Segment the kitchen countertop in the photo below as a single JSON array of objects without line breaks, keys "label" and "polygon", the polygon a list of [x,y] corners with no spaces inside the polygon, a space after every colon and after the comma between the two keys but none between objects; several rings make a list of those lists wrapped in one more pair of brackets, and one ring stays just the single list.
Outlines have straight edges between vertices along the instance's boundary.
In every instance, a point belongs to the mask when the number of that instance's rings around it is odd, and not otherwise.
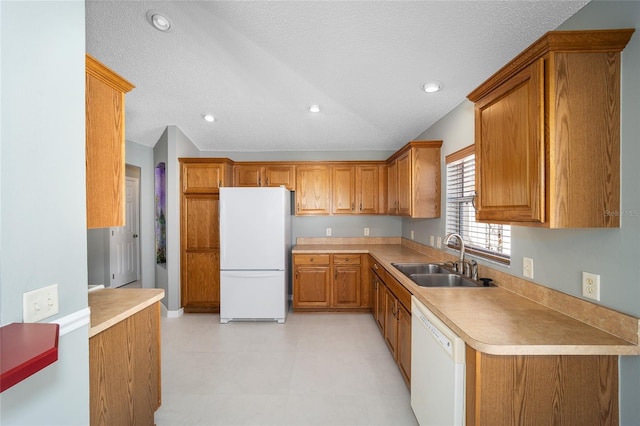
[{"label": "kitchen countertop", "polygon": [[88,302],[91,312],[89,336],[90,338],[164,298],[164,289],[146,289],[142,288],[120,289],[113,289],[109,288],[92,291],[88,293],[89,298]]},{"label": "kitchen countertop", "polygon": [[[498,355],[640,355],[640,347],[637,342],[629,341],[529,299],[509,290],[500,287],[480,288],[427,288],[418,286],[392,266],[391,262],[439,262],[401,244],[305,244],[294,246],[292,254],[319,253],[370,253],[388,273],[405,287],[456,333],[471,347],[483,353]],[[620,313],[624,319],[638,327],[638,320]]]}]

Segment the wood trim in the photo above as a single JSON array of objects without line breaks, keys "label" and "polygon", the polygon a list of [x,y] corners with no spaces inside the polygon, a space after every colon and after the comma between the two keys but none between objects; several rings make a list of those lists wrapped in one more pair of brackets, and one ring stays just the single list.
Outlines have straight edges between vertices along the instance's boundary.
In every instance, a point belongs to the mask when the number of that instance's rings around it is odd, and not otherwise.
[{"label": "wood trim", "polygon": [[132,90],[136,86],[123,78],[90,55],[86,53],[85,58],[85,71],[89,74],[116,90],[126,93]]},{"label": "wood trim", "polygon": [[472,144],[455,152],[450,154],[445,157],[445,164],[449,164],[466,157],[470,155],[475,154],[475,144]]},{"label": "wood trim", "polygon": [[533,63],[539,58],[550,52],[619,52],[623,50],[635,29],[616,29],[611,30],[565,31],[554,31],[546,33],[524,51],[504,66],[466,97],[474,103],[508,79]]}]

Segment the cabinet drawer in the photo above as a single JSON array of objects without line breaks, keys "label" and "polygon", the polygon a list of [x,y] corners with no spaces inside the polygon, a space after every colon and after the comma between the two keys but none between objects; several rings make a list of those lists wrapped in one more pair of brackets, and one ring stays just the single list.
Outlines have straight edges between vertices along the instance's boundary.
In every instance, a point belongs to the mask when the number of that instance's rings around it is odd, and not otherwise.
[{"label": "cabinet drawer", "polygon": [[329,254],[301,254],[294,256],[294,261],[295,265],[302,264],[329,265],[330,263]]},{"label": "cabinet drawer", "polygon": [[338,265],[359,265],[361,262],[361,256],[357,254],[334,254],[333,259],[334,264]]}]

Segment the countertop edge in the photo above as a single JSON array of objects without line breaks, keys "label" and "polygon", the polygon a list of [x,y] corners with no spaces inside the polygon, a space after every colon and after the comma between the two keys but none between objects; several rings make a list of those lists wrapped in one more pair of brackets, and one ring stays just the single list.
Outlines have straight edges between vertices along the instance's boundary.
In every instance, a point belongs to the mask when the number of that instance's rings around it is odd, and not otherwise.
[{"label": "countertop edge", "polygon": [[[90,338],[102,332],[116,324],[137,313],[159,301],[164,298],[165,292],[163,289],[157,289],[143,289],[148,291],[150,294],[148,298],[139,303],[129,307],[107,320],[103,321],[95,326],[90,325],[89,334],[89,338]],[[105,291],[120,291],[117,289],[103,289],[95,291],[96,294]]]},{"label": "countertop edge", "polygon": [[[588,343],[583,345],[579,344],[556,345],[550,344],[521,344],[507,345],[493,344],[480,341],[471,337],[457,324],[430,302],[428,298],[415,289],[419,288],[392,266],[390,261],[376,252],[376,244],[368,247],[364,244],[343,245],[339,244],[320,244],[316,245],[306,244],[292,247],[292,254],[319,253],[356,253],[369,254],[386,270],[389,275],[395,279],[414,295],[442,321],[464,340],[471,348],[487,354],[498,355],[640,355],[640,345],[628,341],[620,337],[581,321],[576,320],[587,326],[606,334],[627,344],[605,344],[601,345]],[[440,262],[401,244],[402,250],[409,250],[423,261],[432,262]],[[532,303],[539,303],[506,289],[502,289]],[[561,312],[549,307],[544,308],[566,315]]]}]

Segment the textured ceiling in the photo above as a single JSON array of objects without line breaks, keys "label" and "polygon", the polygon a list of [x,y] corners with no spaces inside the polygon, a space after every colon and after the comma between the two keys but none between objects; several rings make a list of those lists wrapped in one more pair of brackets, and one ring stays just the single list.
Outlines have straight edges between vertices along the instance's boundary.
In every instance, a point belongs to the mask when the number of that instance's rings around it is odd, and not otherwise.
[{"label": "textured ceiling", "polygon": [[[177,125],[201,151],[395,150],[414,138],[463,101],[468,93],[545,32],[552,30],[585,5],[587,1],[166,1],[159,2],[86,0],[87,51],[137,86],[126,99],[126,139],[148,146],[154,146],[167,125]],[[147,10],[158,10],[170,18],[173,27],[165,34],[153,28],[146,20]],[[431,79],[443,82],[443,91],[427,95],[420,86]],[[320,114],[309,113],[307,106],[316,103],[324,108]],[[205,112],[215,114],[215,123],[205,122],[200,115]]]}]

